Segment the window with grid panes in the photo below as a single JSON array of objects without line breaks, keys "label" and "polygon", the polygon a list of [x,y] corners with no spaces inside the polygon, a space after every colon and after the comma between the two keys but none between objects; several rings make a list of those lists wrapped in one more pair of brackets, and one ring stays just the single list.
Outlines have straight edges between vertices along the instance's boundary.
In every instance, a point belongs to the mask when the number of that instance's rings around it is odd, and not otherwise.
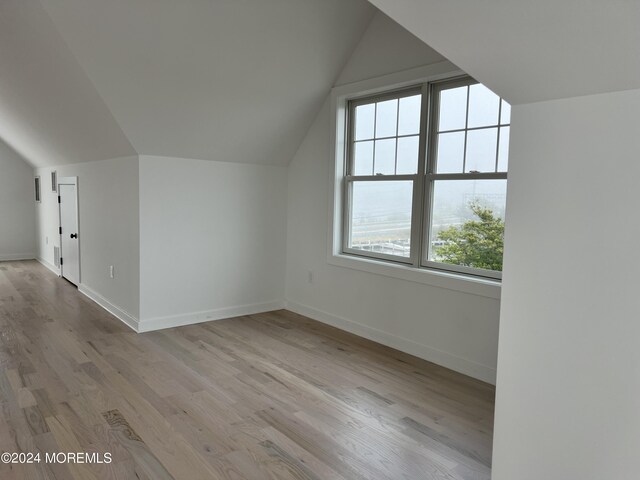
[{"label": "window with grid panes", "polygon": [[501,273],[510,121],[510,106],[487,88],[470,78],[466,77],[423,85],[350,101],[348,111],[348,157],[344,186],[343,252],[421,267],[499,278]]}]

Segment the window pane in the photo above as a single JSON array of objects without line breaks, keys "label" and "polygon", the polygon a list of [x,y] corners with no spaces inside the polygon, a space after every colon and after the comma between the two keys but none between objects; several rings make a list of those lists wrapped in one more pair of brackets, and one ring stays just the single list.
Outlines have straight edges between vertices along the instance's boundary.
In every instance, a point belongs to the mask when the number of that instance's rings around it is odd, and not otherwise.
[{"label": "window pane", "polygon": [[422,95],[414,95],[416,96],[406,97],[399,100],[399,112],[398,135],[410,135],[419,133],[420,125],[420,119]]},{"label": "window pane", "polygon": [[363,181],[352,183],[351,228],[351,236],[349,240],[349,247],[355,249],[405,257],[410,257],[411,218],[413,181]]},{"label": "window pane", "polygon": [[396,174],[402,175],[403,174],[416,174],[417,172],[419,149],[419,136],[413,136],[411,137],[404,137],[398,139],[397,163]]},{"label": "window pane", "polygon": [[496,164],[497,144],[497,128],[474,130],[467,132],[467,147],[465,173],[474,172],[494,172]]},{"label": "window pane", "polygon": [[434,182],[433,202],[431,220],[431,234],[428,257],[432,261],[477,268],[501,271],[502,265],[504,226],[504,215],[506,199],[506,180],[442,180]]},{"label": "window pane", "polygon": [[468,86],[442,90],[440,96],[439,123],[438,131],[461,129],[465,128],[466,120],[466,112],[467,96]]},{"label": "window pane", "polygon": [[436,165],[437,173],[463,173],[465,132],[455,132],[451,133],[438,134],[437,161]]},{"label": "window pane", "polygon": [[509,147],[510,131],[510,127],[502,127],[500,130],[499,150],[498,159],[498,172],[506,172],[508,169],[508,159]]},{"label": "window pane", "polygon": [[470,86],[469,99],[469,109],[468,128],[471,128],[498,124],[498,118],[500,98],[483,85],[479,84]]},{"label": "window pane", "polygon": [[395,170],[395,161],[396,139],[379,140],[375,140],[375,161],[374,174],[393,175]]},{"label": "window pane", "polygon": [[398,113],[398,99],[394,99],[378,103],[377,102],[376,121],[376,138],[395,136],[396,134],[397,117]]},{"label": "window pane", "polygon": [[501,113],[501,117],[500,124],[504,125],[506,124],[510,124],[511,111],[511,107],[508,103],[503,100],[502,99]]},{"label": "window pane", "polygon": [[355,108],[355,140],[371,139],[374,135],[375,104],[362,105]]},{"label": "window pane", "polygon": [[[436,97],[427,100],[418,89],[409,93],[386,93],[384,97],[374,96],[356,101],[349,129],[352,133],[347,184],[348,193],[345,197],[346,226],[344,244],[349,251],[406,263],[419,256],[433,268],[435,262],[445,269],[474,273],[474,268],[499,271],[502,267],[506,179],[486,179],[473,173],[500,173],[490,177],[507,177],[511,106],[472,78],[456,79],[438,85],[432,90]],[[415,224],[416,232],[424,227],[426,236],[411,248],[412,215],[419,211],[419,225]],[[413,198],[416,181],[427,182],[427,197]],[[436,157],[429,164],[429,176],[422,178],[427,169],[418,165],[424,162],[425,149]],[[423,124],[428,112],[436,125],[425,129]],[[500,275],[476,272],[480,275],[496,277]],[[423,111],[422,105],[429,103],[429,112]],[[399,180],[400,174],[411,180]]]},{"label": "window pane", "polygon": [[353,175],[373,175],[373,151],[374,141],[365,141],[363,142],[356,142],[354,145],[354,160]]}]

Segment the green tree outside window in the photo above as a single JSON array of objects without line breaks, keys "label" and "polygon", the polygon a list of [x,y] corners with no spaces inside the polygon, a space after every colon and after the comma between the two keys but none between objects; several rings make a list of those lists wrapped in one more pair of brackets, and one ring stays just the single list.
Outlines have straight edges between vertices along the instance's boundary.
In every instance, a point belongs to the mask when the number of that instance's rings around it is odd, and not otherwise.
[{"label": "green tree outside window", "polygon": [[453,226],[439,232],[437,239],[444,244],[434,247],[435,254],[441,262],[451,264],[497,271],[502,271],[504,236],[504,221],[500,218],[495,216],[492,210],[482,206],[476,202],[471,202],[469,207],[477,219],[467,221],[460,226]]}]

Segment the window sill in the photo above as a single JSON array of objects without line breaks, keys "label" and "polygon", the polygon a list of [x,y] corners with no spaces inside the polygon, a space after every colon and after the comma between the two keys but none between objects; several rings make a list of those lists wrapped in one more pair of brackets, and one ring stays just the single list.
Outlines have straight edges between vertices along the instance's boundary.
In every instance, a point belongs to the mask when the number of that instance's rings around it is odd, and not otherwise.
[{"label": "window sill", "polygon": [[362,271],[375,274],[433,286],[489,298],[500,299],[501,285],[500,281],[424,268],[420,268],[345,254],[330,254],[327,260],[330,265]]}]

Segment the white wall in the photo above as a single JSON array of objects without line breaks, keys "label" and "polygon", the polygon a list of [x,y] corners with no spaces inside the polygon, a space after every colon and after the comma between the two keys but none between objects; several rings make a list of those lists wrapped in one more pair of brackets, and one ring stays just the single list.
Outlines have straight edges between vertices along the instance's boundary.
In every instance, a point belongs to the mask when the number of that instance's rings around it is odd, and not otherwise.
[{"label": "white wall", "polygon": [[378,11],[371,22],[336,81],[334,85],[342,85],[397,72],[410,68],[439,62],[446,59],[382,12]]},{"label": "white wall", "polygon": [[576,0],[482,0],[370,0],[370,2],[513,105],[576,96],[640,88],[640,64],[636,47],[640,42],[640,30],[636,26],[640,16],[640,2],[631,0],[592,1]]},{"label": "white wall", "polygon": [[530,479],[637,480],[640,442],[640,326],[640,276],[638,191],[640,138],[640,90],[621,92],[519,106],[513,109],[504,279],[502,298],[493,472],[494,480]]},{"label": "white wall", "polygon": [[[80,200],[81,282],[79,288],[132,326],[142,331],[282,308],[284,293],[286,225],[286,168],[161,157],[141,156],[56,167],[58,176],[78,176]],[[43,202],[37,206],[39,258],[51,268],[53,263],[53,245],[59,245],[57,195],[51,192],[48,182],[52,168],[37,169],[43,180]],[[109,279],[109,265],[114,265],[115,279]]]},{"label": "white wall", "polygon": [[[57,194],[51,192],[50,172],[55,169],[58,176],[78,176],[80,226],[79,233],[81,256],[81,291],[91,295],[105,306],[131,321],[135,321],[139,314],[139,181],[138,157],[126,157],[36,170],[43,180],[42,203],[37,205],[38,239],[38,258],[51,267],[53,263],[53,245],[59,245],[58,229],[59,225]],[[109,265],[114,265],[115,274],[113,280],[109,276]]]},{"label": "white wall", "polygon": [[34,170],[13,150],[0,139],[0,260],[25,259],[34,258],[36,250],[35,215]]},{"label": "white wall", "polygon": [[228,163],[177,158],[140,156],[141,310],[141,331],[275,309],[283,307],[286,228],[286,167]]},{"label": "white wall", "polygon": [[[327,235],[331,171],[330,104],[328,99],[289,167],[288,190],[288,218],[286,300],[289,309],[335,325],[488,381],[494,381],[497,351],[499,311],[499,300],[327,264]],[[344,81],[354,81],[419,66],[425,58],[433,58],[433,51],[424,45],[424,51],[416,50],[414,37],[382,17],[373,23],[351,61],[345,68]],[[378,63],[365,61],[371,54],[365,45],[374,46],[378,35],[392,46],[384,49]],[[403,45],[409,46],[401,64],[394,52],[403,52]],[[308,281],[312,271],[312,282]]]}]

